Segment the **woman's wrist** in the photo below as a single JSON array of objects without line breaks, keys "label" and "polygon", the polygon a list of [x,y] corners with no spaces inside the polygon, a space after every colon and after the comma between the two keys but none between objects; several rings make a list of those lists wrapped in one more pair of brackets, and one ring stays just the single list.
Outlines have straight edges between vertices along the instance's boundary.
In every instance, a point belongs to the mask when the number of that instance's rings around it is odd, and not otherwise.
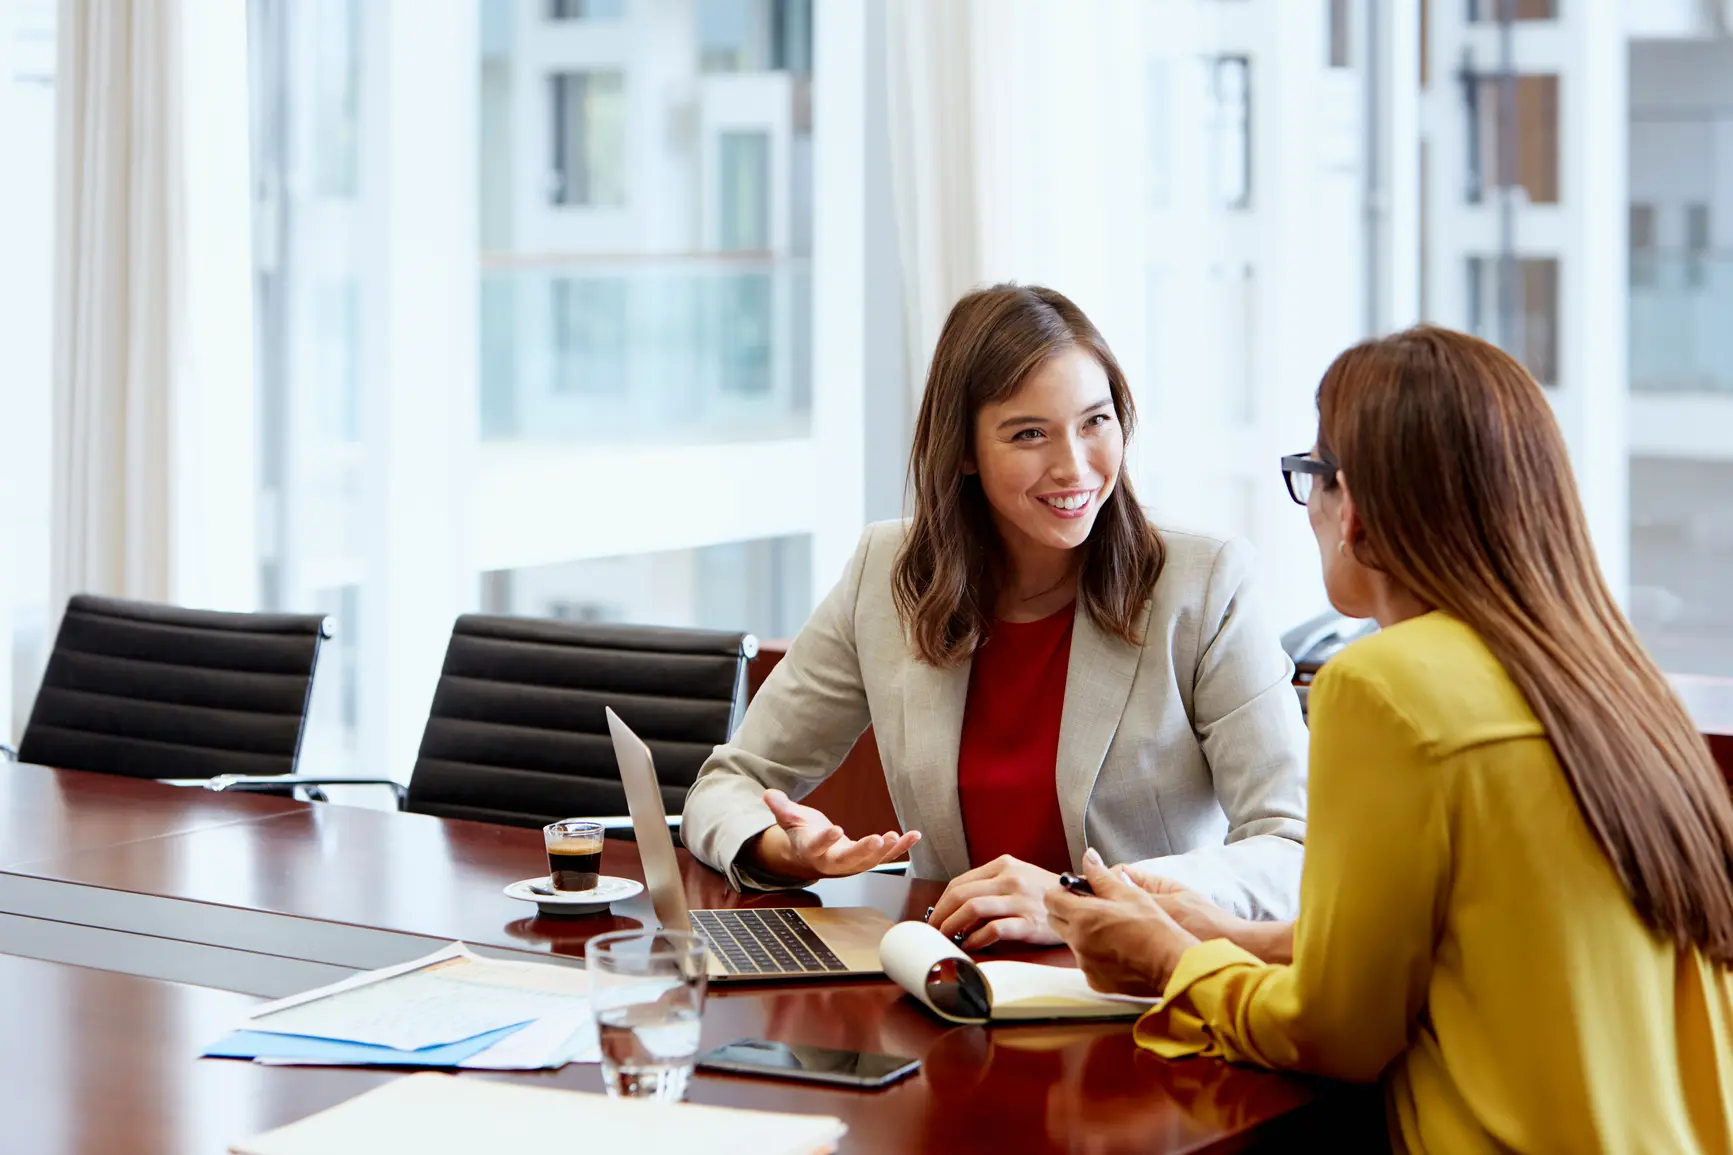
[{"label": "woman's wrist", "polygon": [[1289,963],[1292,959],[1292,923],[1237,919],[1226,936],[1230,941],[1267,963]]},{"label": "woman's wrist", "polygon": [[1172,933],[1158,933],[1151,955],[1155,963],[1155,974],[1151,975],[1153,991],[1159,995],[1166,987],[1180,963],[1186,951],[1200,942],[1197,936],[1175,924],[1170,924]]},{"label": "woman's wrist", "polygon": [[742,848],[740,856],[754,872],[765,876],[769,880],[799,884],[815,880],[817,875],[796,858],[786,832],[778,825],[772,825],[748,841]]}]

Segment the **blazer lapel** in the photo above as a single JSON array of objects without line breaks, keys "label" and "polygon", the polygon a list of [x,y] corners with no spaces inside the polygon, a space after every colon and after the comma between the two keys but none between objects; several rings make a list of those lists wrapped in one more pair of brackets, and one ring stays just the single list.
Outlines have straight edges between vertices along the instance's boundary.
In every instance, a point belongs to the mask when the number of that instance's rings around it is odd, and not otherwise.
[{"label": "blazer lapel", "polygon": [[1058,747],[1056,778],[1059,804],[1073,866],[1080,864],[1087,845],[1084,821],[1090,795],[1123,714],[1141,654],[1140,649],[1099,630],[1079,599],[1073,630]]},{"label": "blazer lapel", "polygon": [[972,661],[951,669],[937,669],[911,657],[903,679],[904,738],[909,794],[916,803],[915,821],[907,824],[921,831],[924,842],[952,878],[969,870],[969,859],[958,794],[958,755]]}]

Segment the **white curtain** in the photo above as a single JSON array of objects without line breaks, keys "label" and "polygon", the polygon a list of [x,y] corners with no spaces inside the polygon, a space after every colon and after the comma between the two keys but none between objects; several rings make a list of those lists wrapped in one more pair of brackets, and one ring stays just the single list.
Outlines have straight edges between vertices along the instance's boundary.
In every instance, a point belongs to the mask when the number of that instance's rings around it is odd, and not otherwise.
[{"label": "white curtain", "polygon": [[59,10],[54,345],[53,531],[51,594],[56,613],[71,593],[84,592],[250,609],[255,581],[250,222],[248,182],[245,5],[229,0],[61,0]]},{"label": "white curtain", "polygon": [[889,0],[883,10],[886,27],[886,83],[892,183],[902,277],[907,375],[918,403],[931,353],[951,303],[983,278],[977,195],[975,31],[981,16],[973,0]]},{"label": "white curtain", "polygon": [[1122,361],[1140,356],[1143,298],[1142,168],[1147,158],[1145,92],[1147,4],[1134,0],[892,0],[885,6],[889,129],[911,379],[917,398],[944,317],[958,296],[978,285],[1004,280],[1046,283],[1076,300],[1116,346]]}]

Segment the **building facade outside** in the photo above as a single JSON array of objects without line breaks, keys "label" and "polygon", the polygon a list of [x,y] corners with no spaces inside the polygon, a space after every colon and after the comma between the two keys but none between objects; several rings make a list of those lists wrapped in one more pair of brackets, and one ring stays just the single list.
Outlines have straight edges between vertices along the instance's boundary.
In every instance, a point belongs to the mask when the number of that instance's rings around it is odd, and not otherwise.
[{"label": "building facade outside", "polygon": [[[866,519],[897,514],[915,384],[897,355],[902,298],[889,176],[899,145],[886,121],[883,13],[826,0],[250,0],[255,147],[261,609],[325,609],[339,629],[320,674],[307,755],[321,769],[408,774],[453,615],[472,610],[792,633],[840,572]],[[986,201],[1022,279],[1048,279],[1086,304],[1128,367],[1144,421],[1130,468],[1163,524],[1251,538],[1277,623],[1289,626],[1325,608],[1306,519],[1282,493],[1275,460],[1310,443],[1313,389],[1329,358],[1350,342],[1425,318],[1481,333],[1513,351],[1547,387],[1567,434],[1603,566],[1664,668],[1733,676],[1733,324],[1733,43],[1723,0],[1446,0],[1377,4],[1366,0],[1020,0],[992,4],[994,47],[1039,83],[1018,149],[1028,179]],[[0,271],[1,326],[16,369],[0,385],[11,440],[4,507],[14,560],[0,589],[11,734],[22,728],[58,614],[47,599],[47,445],[52,211],[53,4],[0,0],[0,144],[18,164],[3,203],[9,237],[43,241]],[[1065,114],[1105,102],[1120,114],[1081,125]],[[1071,163],[1088,164],[1086,182],[1053,179]]]}]

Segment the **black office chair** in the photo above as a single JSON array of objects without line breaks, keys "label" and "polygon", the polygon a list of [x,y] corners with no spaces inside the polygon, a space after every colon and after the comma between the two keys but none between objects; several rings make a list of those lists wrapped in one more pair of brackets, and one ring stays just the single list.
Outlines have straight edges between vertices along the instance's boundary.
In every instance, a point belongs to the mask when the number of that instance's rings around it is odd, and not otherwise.
[{"label": "black office chair", "polygon": [[76,594],[70,600],[16,757],[25,762],[153,779],[203,780],[236,773],[277,780],[294,772],[320,643],[331,635],[323,615],[226,613]]},{"label": "black office chair", "polygon": [[1294,683],[1304,718],[1309,718],[1309,693],[1312,681],[1325,662],[1353,642],[1378,630],[1377,621],[1350,619],[1334,611],[1327,611],[1283,633],[1281,643],[1295,665]]},{"label": "black office chair", "polygon": [[[758,652],[756,639],[747,633],[603,624],[577,624],[517,617],[466,615],[456,621],[408,790],[378,779],[366,782],[398,788],[400,810],[534,828],[565,817],[598,817],[612,830],[629,831],[628,811],[603,707],[612,707],[651,747],[666,808],[678,816],[687,791],[714,747],[730,738],[744,710],[747,662]],[[353,780],[296,777],[302,785],[351,785]],[[250,782],[212,780],[212,789],[249,789]]]}]

